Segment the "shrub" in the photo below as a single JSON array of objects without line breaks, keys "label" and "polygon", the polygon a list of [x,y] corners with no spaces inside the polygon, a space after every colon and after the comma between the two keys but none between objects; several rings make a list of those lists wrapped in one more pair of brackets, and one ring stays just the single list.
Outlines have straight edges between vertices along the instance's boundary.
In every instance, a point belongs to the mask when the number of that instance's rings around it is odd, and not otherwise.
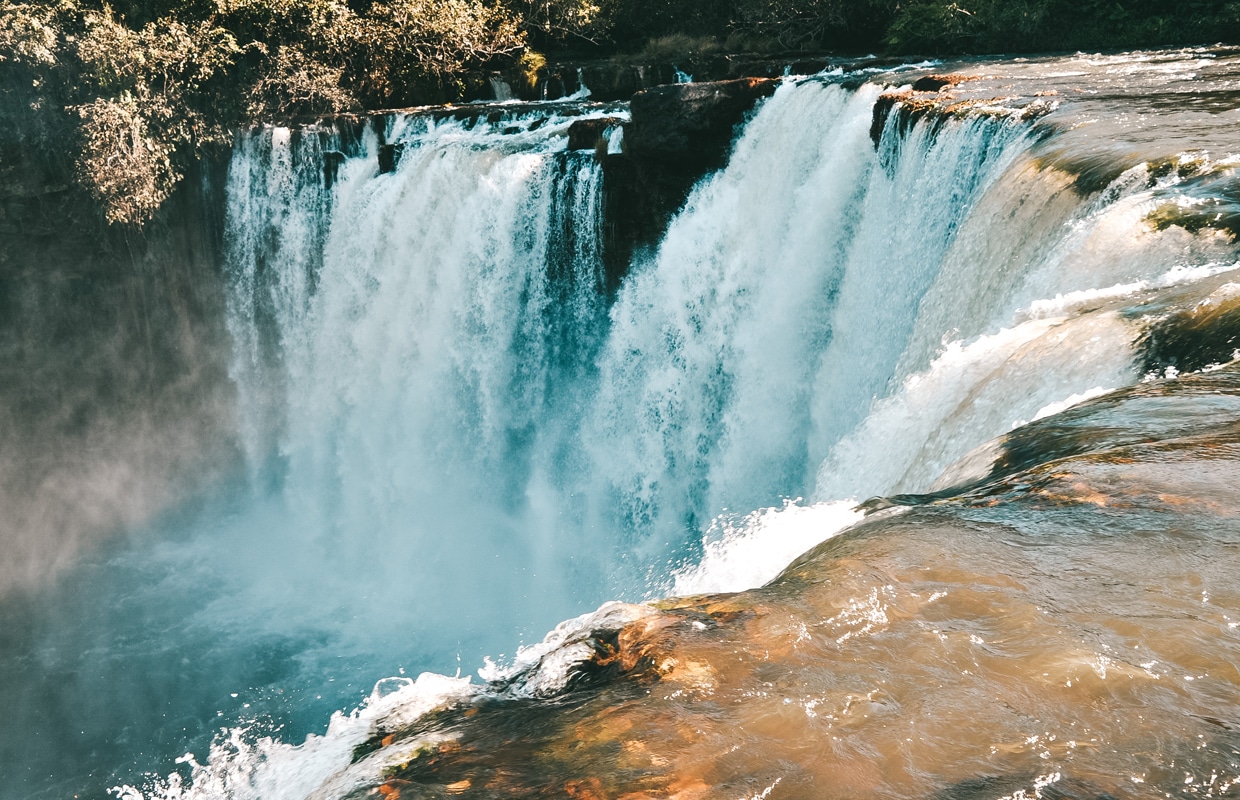
[{"label": "shrub", "polygon": [[342,86],[343,68],[324,63],[311,57],[294,44],[278,47],[275,55],[250,88],[247,96],[246,113],[249,118],[257,120],[287,118],[301,114],[322,114],[357,109],[360,105],[352,93]]},{"label": "shrub", "polygon": [[[138,226],[149,220],[204,149],[229,139],[232,129],[247,122],[335,112],[360,106],[387,107],[438,97],[462,71],[520,51],[525,43],[518,20],[510,11],[487,0],[389,0],[353,6],[339,0],[121,0],[119,14],[92,0],[69,0],[24,4],[0,0],[0,122],[1,152],[11,159],[35,146],[51,161],[64,161],[63,151],[73,152],[63,170],[96,200],[108,222]],[[12,164],[0,164],[0,174],[10,173]]]},{"label": "shrub", "polygon": [[149,219],[168,197],[180,177],[172,162],[172,147],[151,134],[148,122],[131,95],[123,95],[117,99],[97,99],[76,108],[83,121],[80,130],[82,142],[76,173],[79,181],[102,206],[105,218],[112,223],[140,224]]},{"label": "shrub", "polygon": [[136,31],[127,27],[106,11],[86,13],[82,32],[70,43],[79,71],[74,93],[85,100],[72,106],[81,120],[76,174],[79,182],[102,204],[107,221],[139,225],[150,218],[181,179],[185,162],[200,155],[204,147],[226,140],[230,134],[229,116],[212,112],[216,79],[226,76],[241,51],[232,35],[203,21],[190,27],[178,21],[151,22]]},{"label": "shrub", "polygon": [[563,44],[582,41],[592,44],[599,44],[608,40],[614,21],[614,5],[609,7],[603,0],[514,0],[510,5],[523,29],[536,35],[542,44]]},{"label": "shrub", "polygon": [[392,0],[384,3],[376,3],[366,15],[353,18],[341,39],[347,62],[346,73],[358,96],[369,105],[408,105],[468,67],[483,65],[499,56],[517,54],[525,45],[517,20],[501,7],[493,7],[476,0]]}]

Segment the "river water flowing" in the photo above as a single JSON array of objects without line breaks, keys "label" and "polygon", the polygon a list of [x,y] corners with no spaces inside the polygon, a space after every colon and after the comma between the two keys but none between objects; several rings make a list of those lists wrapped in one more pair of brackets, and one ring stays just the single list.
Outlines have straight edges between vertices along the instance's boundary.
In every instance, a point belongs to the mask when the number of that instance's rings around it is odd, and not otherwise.
[{"label": "river water flowing", "polygon": [[[582,116],[624,117],[624,107],[549,104],[466,121],[415,113],[387,115],[377,125],[255,129],[238,135],[227,174],[223,282],[238,465],[230,481],[99,546],[49,586],[1,604],[0,701],[10,720],[0,739],[0,797],[247,798],[267,800],[382,795],[618,797],[643,785],[652,797],[804,797],[829,784],[845,796],[1035,796],[1076,748],[1113,746],[1107,714],[1131,717],[1128,772],[1162,786],[1191,748],[1161,742],[1135,703],[1107,705],[1100,687],[1070,748],[1063,730],[1021,746],[1005,740],[1022,712],[950,690],[912,714],[935,720],[915,745],[841,721],[858,702],[902,725],[913,697],[965,662],[934,650],[920,621],[942,590],[945,608],[995,620],[975,637],[1015,642],[1046,677],[1022,681],[999,656],[971,661],[997,695],[1037,683],[1171,675],[1171,669],[1221,670],[1226,658],[1157,656],[1158,666],[1118,666],[1111,641],[1066,660],[1051,645],[1054,624],[1132,636],[1144,610],[1109,584],[1092,598],[1055,582],[1066,570],[1097,577],[1111,558],[1127,581],[1175,552],[1163,539],[1137,551],[1102,539],[1159,528],[1139,511],[1047,521],[1024,509],[1026,484],[977,489],[1061,456],[1065,414],[1092,432],[1142,427],[1141,442],[1181,437],[1198,399],[1161,418],[1141,405],[1189,372],[1210,369],[1183,396],[1229,398],[1227,342],[1187,346],[1158,327],[1167,320],[1228,313],[1239,294],[1235,159],[1240,157],[1240,55],[1219,49],[935,65],[975,77],[953,89],[970,107],[909,122],[894,113],[874,129],[877,99],[928,70],[791,77],[740,126],[727,166],[697,183],[655,250],[638,253],[614,292],[606,276],[606,170],[593,151],[566,151],[566,129]],[[424,714],[471,703],[498,718],[566,690],[594,631],[634,629],[682,667],[653,670],[685,698],[712,695],[761,741],[750,760],[711,761],[731,744],[719,710],[659,716],[667,691],[645,704],[619,689],[563,706],[573,723],[537,710],[470,741],[480,757],[424,785],[400,770],[468,725],[436,729]],[[652,634],[677,604],[641,605],[664,597],[753,590],[776,578],[799,555],[855,524],[835,554],[803,559],[765,594],[691,607],[701,631],[761,608],[756,638],[820,621],[829,637],[756,679],[721,666],[742,635]],[[564,764],[588,757],[590,769],[636,770],[616,754],[546,754],[618,708],[681,783],[590,783]],[[1224,477],[1195,494],[1216,505],[1182,534],[1232,544],[1235,504]],[[517,775],[522,752],[512,726],[536,730],[532,760],[572,781],[483,785],[480,775]],[[1028,621],[1059,596],[1066,605],[1116,605],[1116,620]],[[1240,676],[1219,684],[1218,742],[1232,742]],[[1008,729],[951,744],[952,730],[990,713]],[[1227,780],[1222,756],[1180,783],[1207,793]],[[1205,713],[1211,702],[1198,698],[1149,711],[1155,721]],[[1006,749],[1019,764],[997,779],[975,753]],[[1011,530],[1046,534],[1045,559],[1032,543],[1004,552]],[[1200,432],[1236,424],[1230,398],[1211,413]],[[700,712],[704,739],[676,741],[672,729]],[[970,586],[1006,586],[1003,602],[967,596]],[[1199,570],[1217,598],[1227,561]],[[1196,627],[1180,650],[1213,652]],[[796,704],[797,716],[780,722],[771,697]],[[1073,556],[1065,529],[1096,539]],[[923,506],[931,496],[972,498],[958,507]],[[393,142],[400,148],[393,171],[377,168]],[[1049,719],[1080,700],[1038,705]],[[890,678],[881,688],[858,677],[870,669]],[[869,651],[842,653],[843,642],[866,639]],[[974,786],[975,794],[934,794],[947,786]]]}]

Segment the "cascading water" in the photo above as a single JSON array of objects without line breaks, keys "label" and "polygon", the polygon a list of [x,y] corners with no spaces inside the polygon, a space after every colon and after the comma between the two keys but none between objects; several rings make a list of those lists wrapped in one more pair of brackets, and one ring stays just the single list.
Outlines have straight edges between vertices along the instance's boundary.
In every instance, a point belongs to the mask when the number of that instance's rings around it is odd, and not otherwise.
[{"label": "cascading water", "polygon": [[[589,154],[505,153],[504,135],[463,130],[456,123],[388,134],[410,142],[395,174],[374,176],[369,152],[343,163],[332,191],[321,188],[319,139],[305,135],[296,154],[285,131],[265,132],[244,142],[234,161],[231,218],[233,287],[231,326],[240,345],[234,373],[242,393],[243,429],[258,430],[275,408],[290,544],[322,550],[325,567],[316,582],[348,605],[359,579],[391,587],[403,607],[440,610],[468,630],[441,602],[461,590],[485,608],[498,596],[520,598],[538,580],[538,606],[569,610],[575,587],[602,585],[610,595],[640,596],[650,571],[692,552],[704,523],[727,508],[755,508],[810,493],[813,470],[829,445],[865,415],[868,399],[891,378],[921,297],[975,199],[1026,144],[1021,125],[982,121],[886,138],[877,153],[868,138],[875,86],[852,92],[825,82],[781,92],[741,138],[728,170],[697,189],[651,263],[635,265],[607,320],[597,236],[599,166]],[[495,628],[497,609],[476,615],[480,628]],[[249,448],[257,459],[274,448],[259,437]]]},{"label": "cascading water", "polygon": [[877,86],[851,92],[830,84],[813,82],[783,88],[746,129],[726,170],[699,188],[671,227],[654,263],[638,267],[616,304],[603,370],[596,440],[611,456],[594,460],[599,472],[620,488],[643,528],[662,528],[668,538],[697,528],[725,509],[751,509],[812,492],[814,470],[832,443],[864,417],[871,397],[884,389],[905,346],[920,298],[933,280],[963,218],[1016,153],[1028,146],[1018,125],[980,121],[950,126],[937,132],[916,128],[907,138],[888,130],[876,153],[869,133]]},{"label": "cascading water", "polygon": [[[360,689],[402,669],[465,669],[607,599],[743,589],[767,581],[801,551],[857,520],[856,499],[930,489],[975,470],[984,442],[1042,414],[1140,378],[1133,347],[1140,333],[1124,304],[1151,292],[1204,280],[1232,268],[1231,242],[1144,224],[1179,179],[1132,166],[1101,193],[1075,192],[1071,175],[1047,162],[1057,135],[1002,110],[907,125],[894,113],[872,141],[877,84],[846,88],[830,76],[786,81],[742,129],[727,167],[697,185],[654,254],[633,264],[613,299],[603,274],[604,170],[594,153],[563,149],[570,116],[518,110],[487,124],[398,115],[356,137],[325,129],[263,129],[239,138],[229,171],[227,276],[239,429],[250,480],[211,522],[193,522],[139,561],[157,580],[134,595],[148,605],[176,600],[197,636],[168,659],[221,651],[270,665],[247,679],[230,672],[184,703],[185,717],[220,706],[221,681],[246,680],[242,698],[213,722],[228,728],[206,755],[200,730],[180,776],[118,791],[124,797],[334,798],[366,782],[349,757],[378,718],[423,713],[448,698],[485,690],[459,677],[383,682],[360,711],[335,717],[327,734],[294,746],[332,708],[356,706]],[[551,651],[549,644],[485,674],[500,679]],[[569,624],[552,637],[561,645],[579,629]],[[254,718],[290,724],[275,733]]]},{"label": "cascading water", "polygon": [[[321,150],[344,146],[327,135],[302,134],[296,147],[286,129],[257,131],[240,141],[230,179],[230,327],[238,345],[233,371],[242,399],[240,411],[260,499],[274,486],[281,523],[264,531],[254,563],[273,547],[285,553],[297,582],[311,581],[343,624],[340,636],[387,642],[419,657],[466,652],[476,659],[491,646],[487,631],[547,625],[580,605],[578,587],[624,587],[606,539],[582,538],[571,485],[582,467],[575,454],[573,421],[586,414],[588,384],[605,314],[600,238],[600,168],[591,154],[562,151],[563,120],[536,134],[412,118],[392,120],[384,137],[404,148],[398,167],[390,174],[374,174],[378,138],[371,132],[339,167],[330,190],[323,182]],[[450,638],[426,634],[428,619],[456,619]],[[301,591],[294,584],[285,589],[290,614],[301,605]]]}]

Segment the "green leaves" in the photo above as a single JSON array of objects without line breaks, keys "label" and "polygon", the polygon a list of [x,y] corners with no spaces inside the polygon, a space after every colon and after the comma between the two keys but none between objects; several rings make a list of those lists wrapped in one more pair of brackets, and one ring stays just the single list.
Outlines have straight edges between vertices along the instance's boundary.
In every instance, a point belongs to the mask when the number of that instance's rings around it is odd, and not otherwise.
[{"label": "green leaves", "polygon": [[520,53],[525,43],[516,17],[503,6],[484,0],[385,0],[357,13],[343,0],[118,0],[124,17],[96,0],[63,0],[25,4],[0,0],[0,62],[8,66],[0,77],[0,120],[10,123],[2,135],[21,144],[4,152],[19,152],[31,142],[50,154],[72,149],[71,175],[98,203],[108,222],[140,227],[152,217],[205,147],[228,141],[233,129],[248,122],[357,109],[361,99],[372,107],[403,105],[443,91],[462,70],[483,66],[497,57]]},{"label": "green leaves", "polygon": [[253,119],[266,119],[288,115],[291,108],[309,114],[325,114],[359,107],[356,98],[342,86],[343,68],[330,66],[309,56],[296,45],[285,45],[278,48],[267,69],[262,71],[259,78],[250,88],[247,95],[246,114]]},{"label": "green leaves", "polygon": [[526,49],[527,36],[541,45],[561,48],[582,42],[637,49],[649,42],[678,51],[668,56],[652,45],[646,56],[678,59],[728,39],[728,48],[871,50],[882,43],[892,52],[937,54],[1140,46],[1240,39],[1240,2],[1233,0],[951,0],[585,0],[54,0],[24,3],[0,1],[0,152],[39,151],[51,162],[73,161],[64,170],[98,201],[108,221],[139,226],[151,217],[205,147],[226,141],[238,125],[366,108],[399,107],[456,98],[468,71],[507,65],[531,81],[542,66],[540,55]]},{"label": "green leaves", "polygon": [[132,94],[125,92],[115,98],[100,99],[75,107],[81,121],[82,146],[77,162],[77,178],[101,205],[107,222],[134,225],[147,221],[167,198],[180,177],[172,162],[172,150],[169,144],[153,136],[147,116]]},{"label": "green leaves", "polygon": [[380,105],[410,105],[418,100],[419,89],[438,85],[467,68],[481,66],[497,57],[517,53],[525,44],[515,19],[503,8],[489,6],[477,0],[391,0],[375,4],[367,15],[358,17],[344,43],[349,77],[366,103]]}]

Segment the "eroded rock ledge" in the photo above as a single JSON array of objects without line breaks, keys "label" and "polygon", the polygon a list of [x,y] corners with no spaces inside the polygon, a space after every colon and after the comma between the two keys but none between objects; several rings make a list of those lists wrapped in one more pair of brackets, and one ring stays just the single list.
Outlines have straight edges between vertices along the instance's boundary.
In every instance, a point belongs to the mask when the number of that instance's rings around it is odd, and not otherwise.
[{"label": "eroded rock ledge", "polygon": [[625,128],[625,154],[606,156],[604,163],[608,220],[608,273],[620,273],[627,267],[635,250],[652,247],[661,239],[668,221],[684,203],[693,185],[705,174],[725,165],[737,128],[759,101],[773,94],[780,82],[775,78],[750,78],[711,83],[677,84],[641,91],[634,95],[630,103],[631,121]]},{"label": "eroded rock ledge", "polygon": [[877,148],[887,125],[894,115],[896,124],[903,133],[921,119],[943,119],[976,115],[1014,117],[1024,120],[1033,120],[1045,115],[1055,108],[1054,102],[1042,96],[1024,97],[1018,95],[986,96],[971,92],[955,90],[985,79],[980,76],[956,74],[935,74],[922,77],[913,82],[910,88],[886,92],[880,95],[875,104],[870,131],[871,138]]}]

